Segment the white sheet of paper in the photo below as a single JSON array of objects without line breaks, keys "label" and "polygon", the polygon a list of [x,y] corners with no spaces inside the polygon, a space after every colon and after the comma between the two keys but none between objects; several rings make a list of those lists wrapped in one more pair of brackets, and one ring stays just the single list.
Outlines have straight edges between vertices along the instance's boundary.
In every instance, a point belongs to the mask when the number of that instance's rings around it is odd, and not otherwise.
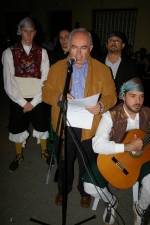
[{"label": "white sheet of paper", "polygon": [[91,129],[94,115],[92,114],[86,110],[84,109],[88,106],[91,106],[96,104],[98,100],[99,96],[99,94],[97,94],[86,98],[80,99],[74,99],[68,100],[67,115],[67,120],[70,122],[66,124],[69,126],[81,128],[87,129]]}]

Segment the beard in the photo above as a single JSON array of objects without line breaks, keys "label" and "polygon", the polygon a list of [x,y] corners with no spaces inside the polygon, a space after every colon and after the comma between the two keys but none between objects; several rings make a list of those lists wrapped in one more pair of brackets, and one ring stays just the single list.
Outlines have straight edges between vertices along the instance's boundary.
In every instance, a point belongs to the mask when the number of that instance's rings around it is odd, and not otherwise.
[{"label": "beard", "polygon": [[[137,104],[131,105],[133,106],[126,104],[128,103],[125,103],[127,108],[129,108],[127,109],[134,113],[137,113],[141,110],[142,106],[141,104]],[[137,108],[136,109],[136,107],[137,107]]]},{"label": "beard", "polygon": [[118,53],[118,50],[116,46],[113,45],[109,47],[108,52],[113,53]]}]

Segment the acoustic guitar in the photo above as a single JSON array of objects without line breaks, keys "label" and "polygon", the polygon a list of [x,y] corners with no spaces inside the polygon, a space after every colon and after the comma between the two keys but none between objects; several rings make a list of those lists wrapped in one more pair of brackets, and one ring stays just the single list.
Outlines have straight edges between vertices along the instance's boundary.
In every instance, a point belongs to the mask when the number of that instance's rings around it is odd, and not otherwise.
[{"label": "acoustic guitar", "polygon": [[140,171],[142,164],[150,160],[150,144],[149,146],[150,140],[150,130],[147,135],[144,131],[143,131],[139,129],[135,129],[127,133],[127,134],[123,142],[124,144],[132,141],[134,137],[134,134],[136,134],[138,138],[142,138],[143,142],[143,147],[141,151],[127,152],[115,154],[110,154],[106,155],[102,154],[99,154],[97,160],[97,165],[99,170],[106,180],[115,187],[123,189],[131,187],[137,181]]}]

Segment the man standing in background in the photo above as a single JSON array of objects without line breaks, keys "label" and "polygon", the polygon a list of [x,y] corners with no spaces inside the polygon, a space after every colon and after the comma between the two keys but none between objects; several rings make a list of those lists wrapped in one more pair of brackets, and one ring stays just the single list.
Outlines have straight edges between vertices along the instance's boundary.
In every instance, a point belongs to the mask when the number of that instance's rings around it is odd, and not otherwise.
[{"label": "man standing in background", "polygon": [[27,17],[22,20],[19,24],[17,34],[21,36],[21,42],[16,44],[16,45],[6,49],[3,53],[2,58],[3,67],[4,87],[5,90],[10,99],[10,104],[9,131],[9,139],[15,143],[16,149],[16,156],[13,162],[10,164],[9,169],[11,171],[15,171],[18,167],[20,163],[24,160],[22,148],[25,144],[29,134],[27,130],[31,121],[34,129],[33,132],[33,136],[40,140],[41,148],[41,156],[49,165],[50,157],[46,149],[46,140],[48,136],[48,105],[42,102],[41,95],[41,88],[45,79],[46,81],[49,68],[49,61],[48,56],[46,50],[36,45],[33,41],[34,37],[36,33],[35,25],[31,19]]},{"label": "man standing in background", "polygon": [[107,51],[108,51],[107,56],[103,56],[100,60],[100,61],[111,68],[112,74],[115,82],[117,94],[119,94],[119,91],[122,84],[130,79],[137,77],[138,77],[138,71],[135,63],[134,60],[122,54],[122,51],[125,46],[124,38],[122,33],[119,31],[114,31],[108,35],[106,43]]}]

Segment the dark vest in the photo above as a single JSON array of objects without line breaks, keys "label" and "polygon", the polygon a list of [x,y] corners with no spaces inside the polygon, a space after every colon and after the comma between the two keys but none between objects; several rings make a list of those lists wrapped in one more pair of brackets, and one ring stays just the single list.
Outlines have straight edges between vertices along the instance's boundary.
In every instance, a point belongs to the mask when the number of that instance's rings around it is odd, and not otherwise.
[{"label": "dark vest", "polygon": [[[117,143],[121,143],[124,139],[126,134],[127,120],[128,117],[125,112],[123,108],[123,103],[120,103],[109,110],[112,118],[113,124],[113,126],[110,135],[111,140]],[[150,128],[150,108],[143,106],[139,113],[139,129],[143,130],[146,134]]]},{"label": "dark vest", "polygon": [[34,44],[33,45],[30,51],[29,55],[27,55],[21,43],[18,43],[14,46],[10,47],[10,48],[12,52],[14,62],[15,72],[15,76],[18,77],[25,77],[23,78],[30,77],[40,79],[41,79],[41,70],[40,70],[42,58],[42,48]]}]

